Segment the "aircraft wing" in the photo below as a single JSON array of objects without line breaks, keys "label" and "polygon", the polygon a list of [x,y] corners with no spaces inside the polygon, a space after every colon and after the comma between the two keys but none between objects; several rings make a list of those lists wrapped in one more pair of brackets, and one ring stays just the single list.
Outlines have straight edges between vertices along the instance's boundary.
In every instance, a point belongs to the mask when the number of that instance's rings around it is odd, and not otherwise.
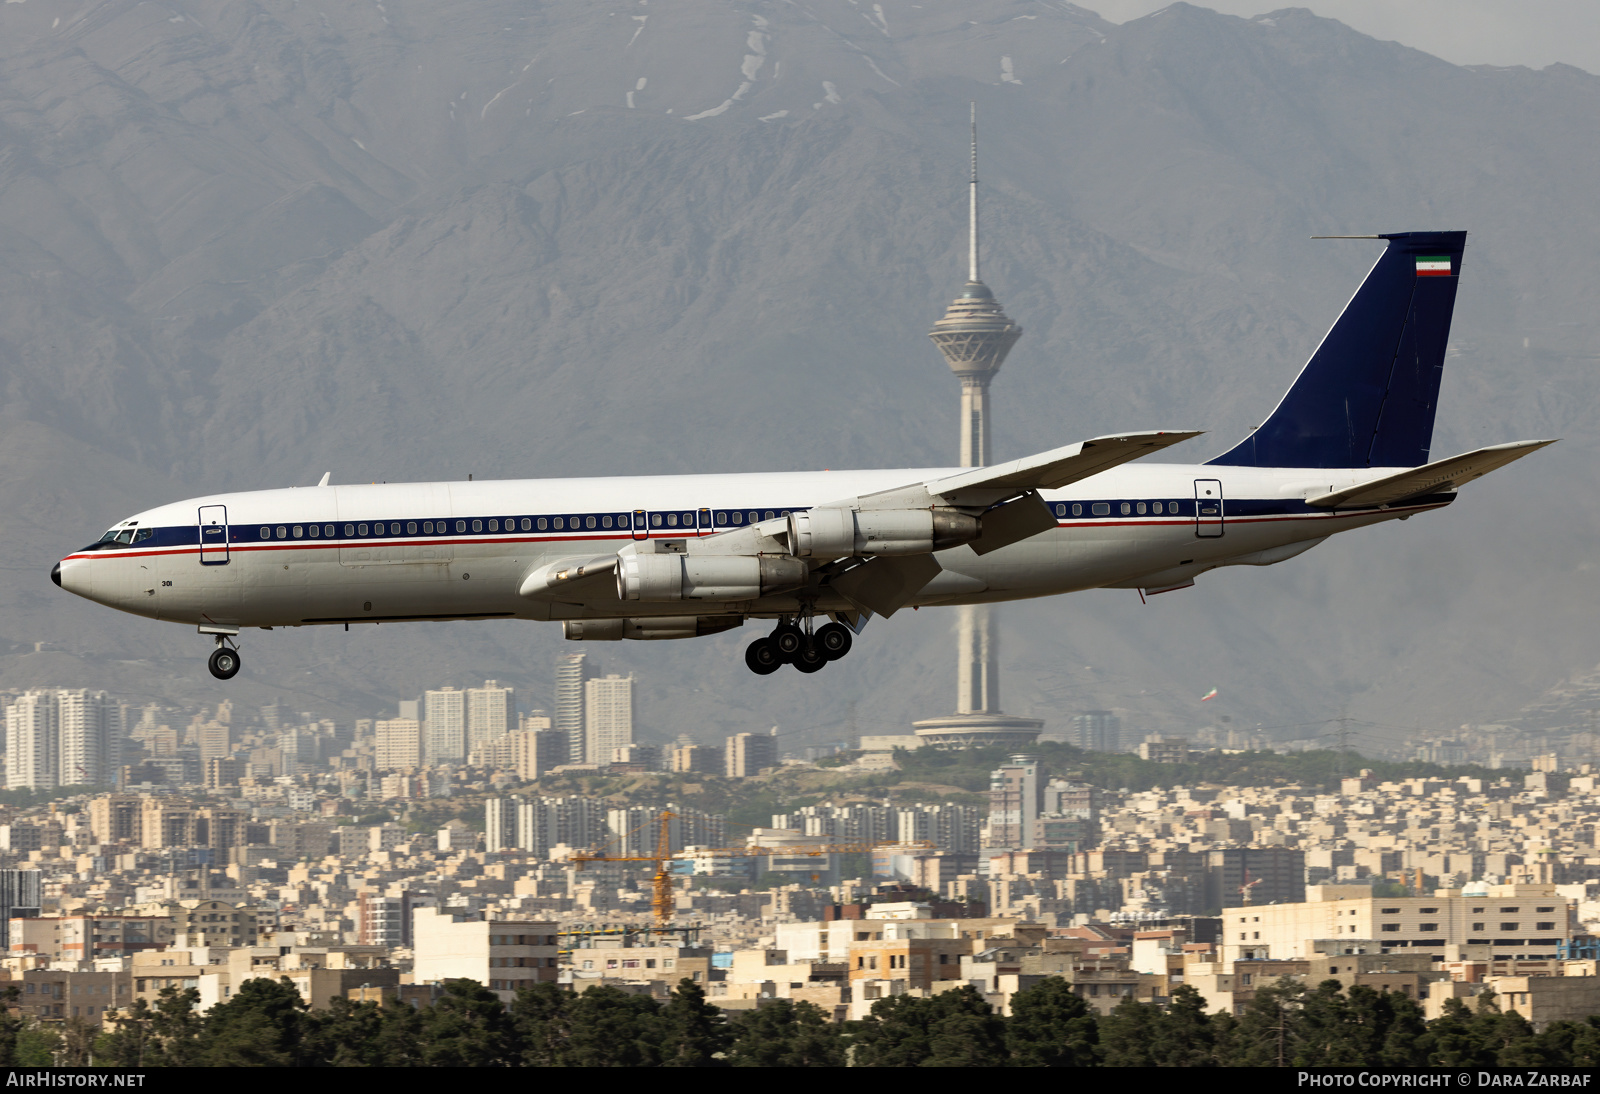
[{"label": "aircraft wing", "polygon": [[1553,443],[1554,439],[1512,442],[1488,447],[1382,477],[1347,488],[1307,499],[1309,505],[1326,508],[1374,507],[1395,504],[1415,497],[1457,489],[1462,485]]},{"label": "aircraft wing", "polygon": [[969,470],[924,484],[928,492],[958,505],[987,493],[994,495],[991,502],[1030,490],[1055,489],[1087,478],[1121,464],[1149,455],[1199,435],[1202,431],[1150,431],[1146,432],[1102,436],[1012,461]]}]

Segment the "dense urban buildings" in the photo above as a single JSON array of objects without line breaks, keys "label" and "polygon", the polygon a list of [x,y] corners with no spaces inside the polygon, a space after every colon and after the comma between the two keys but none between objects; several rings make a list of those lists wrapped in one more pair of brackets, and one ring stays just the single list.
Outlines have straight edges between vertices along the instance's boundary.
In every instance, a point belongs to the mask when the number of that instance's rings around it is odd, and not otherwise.
[{"label": "dense urban buildings", "polygon": [[[956,802],[894,798],[892,775],[930,741],[917,735],[865,736],[844,755],[789,754],[775,728],[644,743],[634,722],[634,678],[601,672],[582,655],[557,667],[557,712],[518,708],[517,691],[497,682],[428,688],[371,718],[339,722],[275,703],[256,711],[131,708],[103,692],[36,687],[7,695],[7,785],[40,803],[0,808],[0,975],[24,989],[16,1009],[38,1022],[105,1021],[133,1001],[192,985],[205,1008],[228,1002],[253,978],[285,979],[315,1009],[340,996],[429,1004],[456,979],[473,979],[507,1002],[525,985],[550,981],[572,992],[609,983],[660,999],[685,977],[731,1014],[783,999],[813,1003],[832,1019],[867,1018],[878,999],[972,988],[1004,1015],[1017,994],[1055,976],[1102,1016],[1128,998],[1165,1007],[1182,987],[1211,1009],[1243,1014],[1268,984],[1338,981],[1406,994],[1428,1019],[1488,989],[1538,1027],[1600,1010],[1600,773],[1542,758],[1531,772],[1389,779],[1357,770],[1327,786],[1206,784],[1132,790],[1090,779],[1046,749],[1002,755],[988,771],[987,790]],[[1143,755],[1150,771],[1221,754],[1198,739],[1127,739],[1119,713],[1083,711],[1070,732]],[[697,805],[709,786],[729,802],[756,800],[797,773],[822,790],[773,811],[738,815]],[[103,780],[67,798],[67,757]],[[573,720],[583,727],[583,756],[572,757]]]}]

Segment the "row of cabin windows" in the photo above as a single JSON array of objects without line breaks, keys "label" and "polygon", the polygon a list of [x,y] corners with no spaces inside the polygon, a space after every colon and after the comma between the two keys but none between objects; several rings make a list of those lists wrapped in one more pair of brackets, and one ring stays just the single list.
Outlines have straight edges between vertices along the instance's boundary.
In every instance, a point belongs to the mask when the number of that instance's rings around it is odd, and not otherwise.
[{"label": "row of cabin windows", "polygon": [[[631,513],[503,519],[504,531],[626,530],[635,525]],[[451,521],[344,524],[344,537],[375,535],[384,536],[451,533]],[[1088,502],[1090,516],[1110,516],[1115,503],[1121,516],[1179,515],[1180,503],[1176,501],[1139,502]],[[325,525],[261,527],[261,539],[336,537],[337,525]],[[713,518],[717,527],[737,526],[788,516],[791,509],[778,510],[716,511]],[[651,512],[648,519],[650,528],[697,528],[695,511],[677,512]],[[454,520],[453,532],[501,532],[501,519]],[[1055,503],[1053,509],[1057,517],[1084,516],[1084,503]]]},{"label": "row of cabin windows", "polygon": [[[453,532],[461,533],[501,532],[513,532],[548,531],[629,529],[634,523],[629,513],[584,516],[492,519],[454,520]],[[451,521],[407,522],[347,523],[343,527],[344,537],[432,534],[449,534],[452,530]],[[261,526],[260,539],[334,538],[338,533],[337,525]],[[696,526],[695,511],[650,514],[649,523],[652,528],[683,528],[693,530]],[[743,511],[718,511],[715,515],[716,525],[743,525],[747,518]],[[780,515],[787,516],[792,510],[785,510],[748,511],[748,521],[754,523]]]},{"label": "row of cabin windows", "polygon": [[[1135,515],[1178,515],[1180,511],[1180,503],[1176,501],[1160,502],[1118,502],[1119,513],[1124,516]],[[1084,514],[1084,505],[1080,503],[1055,503],[1053,508],[1057,517],[1069,516],[1080,517]],[[1111,516],[1113,502],[1094,502],[1089,505],[1091,516]]]}]

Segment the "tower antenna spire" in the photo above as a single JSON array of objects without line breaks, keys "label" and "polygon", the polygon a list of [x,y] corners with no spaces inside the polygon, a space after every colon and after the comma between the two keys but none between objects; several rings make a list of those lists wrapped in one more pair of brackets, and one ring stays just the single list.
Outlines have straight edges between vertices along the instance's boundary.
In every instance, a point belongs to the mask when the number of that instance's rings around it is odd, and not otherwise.
[{"label": "tower antenna spire", "polygon": [[976,104],[973,100],[970,105],[971,109],[971,172],[969,194],[969,281],[976,282],[980,280],[979,263],[978,190],[978,155],[976,109]]}]

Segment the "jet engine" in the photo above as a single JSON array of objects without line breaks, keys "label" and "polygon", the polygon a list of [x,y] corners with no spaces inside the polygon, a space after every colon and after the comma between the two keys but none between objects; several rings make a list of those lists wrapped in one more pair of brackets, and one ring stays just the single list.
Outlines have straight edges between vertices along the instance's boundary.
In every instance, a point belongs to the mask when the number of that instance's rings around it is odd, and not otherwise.
[{"label": "jet engine", "polygon": [[568,620],[564,622],[564,637],[569,640],[597,641],[638,640],[664,640],[703,637],[741,626],[744,621],[742,616],[673,616],[600,619]]},{"label": "jet engine", "polygon": [[682,600],[748,600],[776,592],[802,587],[809,581],[809,567],[800,559],[776,556],[656,554],[621,552],[616,572],[618,599],[651,602]]},{"label": "jet engine", "polygon": [[932,508],[918,509],[862,510],[834,507],[791,512],[788,519],[788,538],[792,553],[801,558],[837,558],[853,555],[910,555],[927,554],[973,541],[981,534],[980,518],[951,509]]}]

